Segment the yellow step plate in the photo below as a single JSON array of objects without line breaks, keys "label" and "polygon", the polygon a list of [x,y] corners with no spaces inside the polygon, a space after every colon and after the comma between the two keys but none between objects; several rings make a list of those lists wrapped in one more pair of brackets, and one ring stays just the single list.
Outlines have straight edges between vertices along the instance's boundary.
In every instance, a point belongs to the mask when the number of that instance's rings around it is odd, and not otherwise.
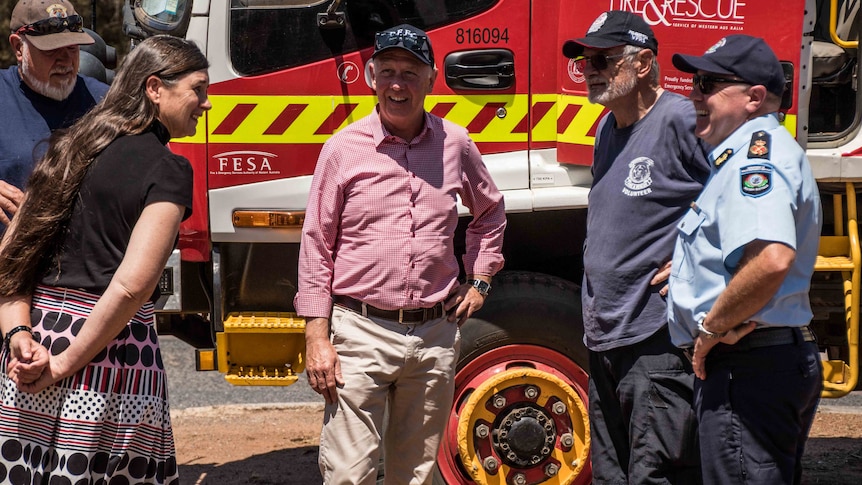
[{"label": "yellow step plate", "polygon": [[305,346],[305,320],[292,313],[258,312],[230,313],[224,322],[224,332],[217,333],[218,363],[219,370],[225,373],[225,380],[234,385],[263,386],[287,386],[297,381],[299,375],[305,368],[304,354]]},{"label": "yellow step plate", "polygon": [[817,256],[815,263],[815,271],[851,271],[855,268],[852,261],[849,257],[843,256],[833,256],[831,257]]}]

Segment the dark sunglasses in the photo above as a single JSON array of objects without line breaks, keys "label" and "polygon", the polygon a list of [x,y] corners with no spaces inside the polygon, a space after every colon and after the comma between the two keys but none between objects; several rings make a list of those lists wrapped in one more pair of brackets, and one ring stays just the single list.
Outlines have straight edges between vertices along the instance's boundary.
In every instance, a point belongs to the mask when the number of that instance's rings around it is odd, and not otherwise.
[{"label": "dark sunglasses", "polygon": [[71,32],[83,32],[83,19],[79,14],[66,17],[51,17],[29,24],[23,26],[16,30],[14,34],[21,35],[28,35],[37,36],[55,34],[60,33],[67,30]]},{"label": "dark sunglasses", "polygon": [[723,83],[752,84],[744,80],[725,78],[715,76],[694,74],[692,84],[699,89],[702,94],[712,94],[716,89],[716,83]]},{"label": "dark sunglasses", "polygon": [[608,56],[603,54],[597,54],[590,56],[581,56],[575,59],[578,68],[582,72],[588,61],[594,69],[600,71],[608,68],[608,60],[618,59],[624,57],[629,54],[622,53],[624,54],[612,55]]},{"label": "dark sunglasses", "polygon": [[380,32],[375,35],[375,50],[379,50],[388,47],[396,46],[404,48],[420,54],[424,57],[430,58],[430,46],[427,36],[423,35],[418,35],[408,31],[403,31],[399,32]]}]

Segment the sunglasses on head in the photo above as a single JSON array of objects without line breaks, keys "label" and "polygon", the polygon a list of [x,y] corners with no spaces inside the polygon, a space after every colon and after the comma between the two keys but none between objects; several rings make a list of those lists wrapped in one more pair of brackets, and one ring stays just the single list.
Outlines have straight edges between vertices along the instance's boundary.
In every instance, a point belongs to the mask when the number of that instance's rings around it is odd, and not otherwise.
[{"label": "sunglasses on head", "polygon": [[724,78],[717,76],[694,74],[692,84],[699,89],[702,94],[712,94],[716,89],[716,83],[723,83],[752,84],[747,81],[739,79]]},{"label": "sunglasses on head", "polygon": [[609,65],[608,61],[621,58],[628,54],[623,53],[621,54],[613,55],[597,54],[590,56],[581,56],[575,59],[578,68],[582,72],[588,61],[591,64],[593,68],[599,71],[607,69]]},{"label": "sunglasses on head", "polygon": [[66,17],[50,17],[21,27],[14,32],[18,35],[26,35],[37,36],[55,34],[60,33],[67,30],[71,32],[83,32],[83,19],[79,14]]},{"label": "sunglasses on head", "polygon": [[412,32],[406,31],[401,31],[397,32],[380,32],[375,35],[375,50],[379,50],[388,47],[399,46],[420,54],[424,57],[429,57],[430,48],[427,36],[423,35],[418,35]]}]

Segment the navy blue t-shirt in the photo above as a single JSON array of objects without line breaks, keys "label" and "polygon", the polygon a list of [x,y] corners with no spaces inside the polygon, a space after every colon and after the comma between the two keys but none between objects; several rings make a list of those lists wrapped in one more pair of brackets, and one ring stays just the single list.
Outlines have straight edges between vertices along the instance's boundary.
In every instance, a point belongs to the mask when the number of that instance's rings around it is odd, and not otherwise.
[{"label": "navy blue t-shirt", "polygon": [[[31,90],[20,78],[17,65],[0,71],[0,142],[0,179],[23,190],[36,162],[47,150],[47,141],[52,131],[70,126],[103,98],[108,89],[107,85],[93,78],[78,76],[76,86],[68,98],[62,101],[57,101],[41,95]],[[0,232],[4,227],[0,223]]]},{"label": "navy blue t-shirt", "polygon": [[650,285],[650,281],[662,265],[671,260],[676,234],[675,225],[701,191],[710,171],[705,148],[694,135],[695,113],[692,103],[681,95],[665,91],[645,117],[629,127],[618,129],[612,112],[600,122],[594,149],[593,184],[590,192],[584,255],[584,274],[582,297],[586,347],[594,351],[604,351],[636,343],[646,339],[667,324],[667,303],[658,291],[666,284]]}]

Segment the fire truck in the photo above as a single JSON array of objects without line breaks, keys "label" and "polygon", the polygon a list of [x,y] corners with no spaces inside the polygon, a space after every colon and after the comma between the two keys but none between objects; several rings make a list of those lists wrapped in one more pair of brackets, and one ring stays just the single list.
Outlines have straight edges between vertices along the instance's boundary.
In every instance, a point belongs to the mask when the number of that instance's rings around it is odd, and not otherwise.
[{"label": "fire truck", "polygon": [[[377,99],[368,85],[366,72],[375,32],[404,22],[429,32],[440,72],[425,109],[468,128],[505,200],[509,222],[505,238],[506,270],[494,278],[493,291],[484,308],[463,326],[455,396],[438,459],[437,482],[494,484],[589,483],[588,357],[583,341],[579,288],[594,136],[604,107],[587,102],[585,79],[574,62],[560,54],[563,41],[584,35],[593,20],[605,10],[627,10],[643,17],[657,33],[662,87],[686,95],[691,91],[691,75],[677,71],[669,60],[674,52],[701,54],[725,35],[743,33],[765,38],[783,63],[788,84],[781,120],[806,149],[821,190],[826,220],[810,294],[824,363],[824,397],[841,397],[857,386],[860,253],[857,223],[857,188],[862,180],[862,96],[857,88],[859,0],[326,0],[127,0],[124,31],[135,40],[161,33],[195,40],[210,60],[212,110],[202,117],[196,136],[171,141],[171,148],[191,160],[195,175],[194,215],[181,228],[180,240],[161,281],[159,330],[181,337],[195,348],[198,370],[218,370],[234,385],[281,386],[293,384],[304,369],[304,322],[293,310],[300,236],[311,178],[321,146],[332,134],[372,111]],[[461,235],[469,214],[462,206]]]}]

